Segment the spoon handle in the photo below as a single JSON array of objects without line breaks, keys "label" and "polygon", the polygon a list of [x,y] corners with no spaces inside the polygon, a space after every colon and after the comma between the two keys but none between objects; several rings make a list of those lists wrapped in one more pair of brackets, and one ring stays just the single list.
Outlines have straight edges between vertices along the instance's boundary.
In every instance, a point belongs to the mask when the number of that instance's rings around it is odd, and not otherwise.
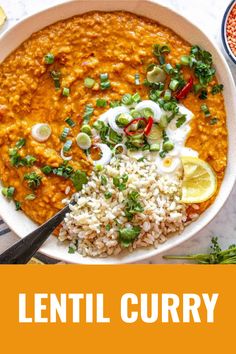
[{"label": "spoon handle", "polygon": [[68,205],[67,205],[50,219],[28,235],[16,243],[0,255],[0,264],[26,264],[38,250],[42,245],[48,238],[53,231],[63,220],[65,216],[70,210]]}]

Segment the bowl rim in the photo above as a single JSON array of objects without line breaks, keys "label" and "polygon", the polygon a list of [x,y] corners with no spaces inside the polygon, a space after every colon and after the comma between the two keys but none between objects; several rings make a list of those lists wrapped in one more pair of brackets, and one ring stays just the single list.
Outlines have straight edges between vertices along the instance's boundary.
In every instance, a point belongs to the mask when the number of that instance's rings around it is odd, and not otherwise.
[{"label": "bowl rim", "polygon": [[[67,262],[81,264],[124,264],[138,262],[148,258],[148,259],[161,254],[172,248],[177,246],[190,239],[197,233],[205,227],[212,221],[224,205],[230,194],[234,186],[236,178],[236,171],[233,173],[232,163],[228,163],[227,170],[229,170],[227,174],[227,185],[223,180],[224,191],[217,200],[217,206],[215,201],[212,206],[205,211],[196,223],[192,223],[188,228],[188,232],[182,237],[178,236],[170,239],[173,242],[167,242],[161,247],[157,249],[145,249],[141,252],[136,251],[132,253],[132,256],[114,260],[107,257],[105,263],[102,258],[97,258],[94,260],[87,257],[82,261],[77,258],[73,255],[69,255],[69,257],[62,255],[61,251],[57,248],[57,255],[50,250],[50,243],[43,246],[39,251],[40,252],[50,257],[63,260]],[[235,84],[229,67],[223,55],[219,49],[209,37],[200,29],[196,25],[176,11],[155,1],[149,0],[137,0],[129,3],[137,3],[136,6],[141,3],[159,7],[171,14],[176,18],[181,20],[185,26],[193,28],[195,34],[200,34],[202,40],[205,39],[212,48],[216,55],[223,65],[230,93],[235,92]],[[50,11],[59,10],[65,7],[70,6],[74,3],[87,3],[87,1],[73,0],[49,8],[28,16],[19,22],[14,26],[6,30],[0,37],[0,42],[9,37],[15,35],[17,28],[24,25],[28,22],[38,18],[43,15],[44,15],[48,18]],[[126,8],[122,9],[121,3],[127,3],[126,1],[120,1],[119,7],[112,10],[102,10],[105,11],[129,11],[135,14],[149,18],[153,18],[152,15],[145,15],[135,8],[135,10],[131,11]],[[9,223],[12,230],[22,238],[26,235],[22,231],[18,232],[17,225],[12,221]],[[229,146],[231,153],[231,160],[236,160],[232,154],[232,148],[236,149],[236,140],[231,138]],[[105,1],[95,0],[88,3],[109,3],[112,1]],[[2,216],[5,221],[10,220],[6,210]],[[173,29],[173,31],[185,39],[184,34],[179,34],[177,30]],[[60,18],[52,22],[50,19],[48,26],[51,24],[61,20]],[[236,120],[230,119],[232,126],[236,124]],[[234,112],[236,113],[236,105],[232,103]],[[13,51],[7,50],[8,55]],[[227,114],[228,112],[228,105],[226,105]],[[165,26],[163,23],[160,19],[160,23]],[[27,222],[29,222],[30,218],[27,218]],[[76,15],[72,15],[67,18],[75,16]],[[39,26],[42,28],[46,26]],[[229,149],[228,151],[228,158],[229,156]],[[66,17],[62,17],[64,20]],[[8,206],[8,211],[10,210]],[[118,5],[113,6],[117,7]]]},{"label": "bowl rim", "polygon": [[236,0],[232,0],[227,7],[224,13],[221,26],[221,33],[222,41],[224,49],[231,60],[235,65],[236,63],[236,57],[233,53],[229,45],[227,37],[226,30],[228,19],[228,18],[235,4],[236,6]]}]

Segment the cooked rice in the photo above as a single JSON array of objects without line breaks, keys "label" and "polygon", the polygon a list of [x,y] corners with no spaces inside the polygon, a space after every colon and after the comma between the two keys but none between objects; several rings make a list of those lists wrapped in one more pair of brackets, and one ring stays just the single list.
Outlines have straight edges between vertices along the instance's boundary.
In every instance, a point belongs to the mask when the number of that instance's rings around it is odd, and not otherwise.
[{"label": "cooked rice", "polygon": [[[88,183],[83,188],[76,196],[77,204],[71,207],[71,212],[66,215],[58,238],[62,241],[70,239],[72,247],[77,248],[78,252],[84,256],[103,257],[119,254],[124,248],[120,245],[118,235],[118,227],[128,227],[137,225],[141,227],[141,231],[138,237],[128,249],[130,251],[140,247],[158,246],[158,244],[165,242],[168,236],[174,233],[181,233],[187,220],[186,211],[186,206],[180,201],[181,197],[181,186],[182,180],[180,174],[170,175],[158,175],[156,171],[156,167],[154,163],[146,160],[139,162],[124,155],[117,158],[113,158],[110,164],[104,167],[103,172],[93,172]],[[139,200],[144,207],[144,211],[135,215],[130,223],[125,216],[125,202],[129,193],[134,190],[138,191],[140,195]],[[128,174],[127,188],[123,191],[119,191],[113,184],[113,177],[125,175],[123,174]],[[101,174],[106,176],[108,181],[106,186],[102,185],[101,180]],[[110,192],[113,196],[109,199],[105,199],[104,192]],[[108,224],[110,228],[108,232],[106,228]]]}]

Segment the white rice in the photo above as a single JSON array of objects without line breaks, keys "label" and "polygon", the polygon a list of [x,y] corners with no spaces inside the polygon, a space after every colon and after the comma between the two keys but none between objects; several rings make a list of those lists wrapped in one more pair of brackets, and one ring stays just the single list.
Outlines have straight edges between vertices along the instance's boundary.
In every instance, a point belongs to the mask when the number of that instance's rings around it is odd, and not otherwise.
[{"label": "white rice", "polygon": [[[129,252],[140,247],[158,246],[158,244],[165,242],[168,236],[174,233],[181,233],[187,220],[186,211],[186,206],[180,201],[181,197],[181,189],[182,179],[180,174],[170,175],[157,175],[155,163],[145,160],[142,163],[123,155],[118,158],[113,158],[110,164],[104,167],[103,172],[92,172],[89,181],[76,196],[77,204],[71,207],[71,212],[67,214],[61,228],[59,238],[61,241],[70,240],[73,247],[76,246],[79,253],[84,256],[103,257],[119,254],[124,248],[119,241],[119,228],[133,226],[137,225],[141,227],[141,231],[139,235],[135,240],[128,248]],[[143,207],[144,211],[135,215],[130,223],[125,216],[125,204],[128,194],[133,190],[138,191],[140,195],[139,200]],[[121,176],[128,173],[127,187],[124,191],[120,191],[113,185],[113,177]],[[107,177],[107,185],[102,185],[101,180],[101,174]],[[113,196],[109,199],[105,199],[104,192],[110,192]]]}]

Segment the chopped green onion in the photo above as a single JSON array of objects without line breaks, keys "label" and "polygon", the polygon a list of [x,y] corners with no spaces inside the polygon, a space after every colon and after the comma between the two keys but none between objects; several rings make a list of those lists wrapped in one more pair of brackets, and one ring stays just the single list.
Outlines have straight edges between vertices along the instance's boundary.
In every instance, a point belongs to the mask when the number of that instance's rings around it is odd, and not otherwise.
[{"label": "chopped green onion", "polygon": [[168,140],[169,141],[165,141],[163,144],[163,150],[166,152],[168,152],[174,149],[174,144]]},{"label": "chopped green onion", "polygon": [[77,124],[69,117],[65,119],[65,122],[71,127],[73,127]]},{"label": "chopped green onion", "polygon": [[195,94],[199,93],[199,91],[204,87],[200,84],[195,84],[193,87],[194,92]]},{"label": "chopped green onion", "polygon": [[133,119],[134,117],[134,119],[137,118],[141,117],[141,113],[138,111],[134,109],[130,111],[130,113]]},{"label": "chopped green onion", "polygon": [[134,78],[135,80],[134,79],[135,85],[140,85],[140,76],[137,72],[137,74],[135,74]]},{"label": "chopped green onion", "polygon": [[186,121],[186,115],[183,115],[179,117],[176,122],[176,127],[178,128],[183,125]]},{"label": "chopped green onion", "polygon": [[14,187],[8,186],[10,187],[6,187],[2,188],[2,192],[3,196],[4,196],[8,199],[12,199],[13,195],[14,195],[15,189]]},{"label": "chopped green onion", "polygon": [[103,170],[103,166],[98,164],[98,165],[95,166],[95,170],[98,172],[101,172]]},{"label": "chopped green onion", "polygon": [[85,111],[83,117],[83,124],[88,124],[89,121],[94,111],[94,109],[92,105],[91,104],[87,104],[85,107]]},{"label": "chopped green onion", "polygon": [[150,147],[150,151],[159,151],[160,149],[160,144],[158,143],[154,143],[156,144],[151,144]]},{"label": "chopped green onion", "polygon": [[76,140],[77,144],[81,149],[86,150],[90,148],[92,144],[91,139],[88,134],[82,132],[77,135]]},{"label": "chopped green onion", "polygon": [[86,78],[85,78],[84,82],[84,86],[88,88],[92,88],[95,84],[95,80],[89,77],[88,77]]},{"label": "chopped green onion", "polygon": [[105,81],[107,82],[101,82],[100,86],[102,90],[105,90],[111,87],[110,81]]},{"label": "chopped green onion", "polygon": [[207,105],[206,104],[202,104],[204,105],[201,105],[201,109],[204,113],[206,117],[210,117],[211,115],[211,114]]},{"label": "chopped green onion", "polygon": [[200,94],[199,97],[199,99],[203,100],[207,99],[208,94],[207,90],[203,89]]},{"label": "chopped green onion", "polygon": [[127,113],[124,113],[120,114],[116,119],[116,124],[117,122],[118,126],[122,126],[122,127],[127,125],[131,121],[133,117],[129,114]]},{"label": "chopped green onion", "polygon": [[111,229],[111,225],[107,224],[105,228],[107,230],[105,231],[110,231]]},{"label": "chopped green onion", "polygon": [[40,186],[41,182],[42,176],[39,175],[35,172],[31,172],[24,175],[24,180],[27,180],[28,182],[28,184],[29,188],[34,189],[38,188]]},{"label": "chopped green onion", "polygon": [[179,81],[174,79],[173,78],[170,82],[169,87],[172,91],[176,91],[179,86]]},{"label": "chopped green onion", "polygon": [[69,152],[72,146],[72,140],[67,140],[63,147],[63,152],[65,153]]},{"label": "chopped green onion", "polygon": [[19,139],[16,143],[15,146],[17,149],[21,149],[25,144],[26,143],[26,139],[24,138]]},{"label": "chopped green onion", "polygon": [[63,129],[63,130],[60,136],[60,140],[63,141],[65,141],[70,131],[70,129],[66,127],[64,128]]},{"label": "chopped green onion", "polygon": [[14,203],[15,201],[15,207],[16,209],[14,210],[18,211],[21,210],[21,203],[19,201],[15,200]]},{"label": "chopped green onion", "polygon": [[190,62],[190,57],[188,56],[182,56],[180,60],[181,64],[185,66],[188,66]]},{"label": "chopped green onion", "polygon": [[41,170],[44,174],[49,175],[52,171],[53,170],[52,167],[51,167],[47,165],[45,167],[44,165],[41,169]]},{"label": "chopped green onion", "polygon": [[168,124],[168,119],[166,115],[162,115],[160,119],[159,126],[161,129],[166,129]]},{"label": "chopped green onion", "polygon": [[160,157],[163,158],[166,156],[166,153],[163,149],[159,154]]},{"label": "chopped green onion", "polygon": [[54,63],[54,55],[51,53],[49,53],[45,55],[44,59],[45,63],[49,65]]},{"label": "chopped green onion", "polygon": [[29,155],[28,155],[21,160],[21,164],[24,166],[32,166],[37,159],[33,156]]},{"label": "chopped green onion", "polygon": [[167,74],[171,74],[173,70],[173,68],[171,64],[169,63],[168,63],[164,65],[164,70],[165,70]]},{"label": "chopped green onion", "polygon": [[101,184],[104,186],[106,186],[108,182],[107,178],[105,177],[107,176],[101,175]]},{"label": "chopped green onion", "polygon": [[66,87],[64,87],[62,91],[62,95],[68,97],[70,94],[70,89]]},{"label": "chopped green onion", "polygon": [[81,128],[81,132],[85,133],[90,136],[92,135],[92,131],[90,126],[88,125],[83,125]]},{"label": "chopped green onion", "polygon": [[33,200],[37,197],[33,194],[28,194],[27,196],[26,194],[25,200]]},{"label": "chopped green onion", "polygon": [[104,195],[105,199],[110,199],[112,197],[112,193],[110,192],[105,192]]},{"label": "chopped green onion", "polygon": [[213,86],[211,91],[212,95],[215,95],[223,91],[224,85],[222,84],[218,84],[217,86],[217,84]]},{"label": "chopped green onion", "polygon": [[104,99],[99,99],[101,98],[97,99],[96,104],[97,107],[106,107],[107,103],[108,102]]},{"label": "chopped green onion", "polygon": [[141,99],[140,95],[137,93],[136,93],[132,95],[132,100],[134,103],[138,103]]},{"label": "chopped green onion", "polygon": [[110,80],[109,82],[109,77],[108,73],[104,73],[100,74],[100,86],[102,90],[105,90],[111,87]]},{"label": "chopped green onion", "polygon": [[171,99],[171,95],[172,95],[170,90],[167,89],[164,94],[163,98],[165,101],[169,101]]},{"label": "chopped green onion", "polygon": [[132,95],[130,94],[126,94],[122,96],[121,102],[125,105],[131,105],[133,102]]},{"label": "chopped green onion", "polygon": [[117,107],[121,105],[120,101],[111,101],[110,103],[110,107],[113,108]]},{"label": "chopped green onion", "polygon": [[218,123],[218,118],[216,117],[212,118],[210,121],[210,125],[214,125]]},{"label": "chopped green onion", "polygon": [[57,90],[60,88],[60,82],[61,72],[57,71],[59,72],[53,70],[53,71],[50,72],[52,78],[54,82],[54,85]]},{"label": "chopped green onion", "polygon": [[100,81],[102,82],[106,82],[109,78],[109,77],[108,73],[104,73],[100,74]]}]

